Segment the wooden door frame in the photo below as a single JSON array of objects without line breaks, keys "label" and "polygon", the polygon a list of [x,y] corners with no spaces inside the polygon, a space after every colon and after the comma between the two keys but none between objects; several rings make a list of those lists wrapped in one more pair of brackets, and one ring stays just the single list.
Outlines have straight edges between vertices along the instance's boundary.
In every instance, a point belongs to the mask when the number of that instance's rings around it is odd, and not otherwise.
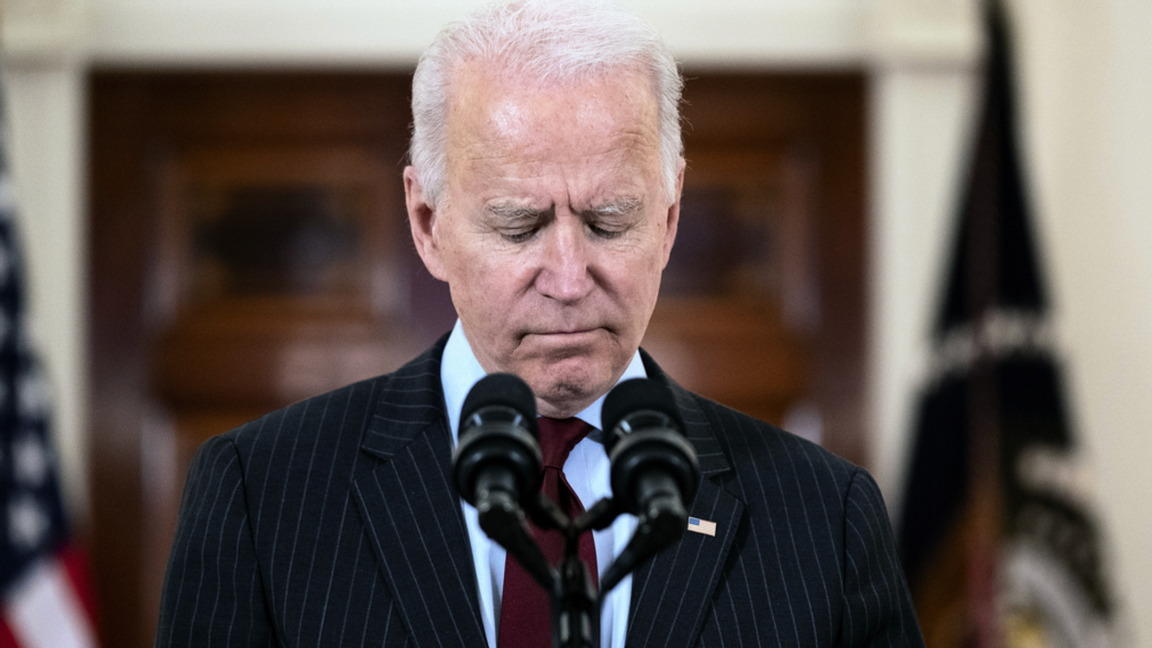
[{"label": "wooden door frame", "polygon": [[[263,83],[274,90],[278,85],[304,82],[354,93],[359,84],[387,84],[402,97],[407,97],[408,72],[234,72],[220,73],[95,70],[90,76],[88,149],[89,338],[91,542],[103,645],[142,648],[152,645],[158,592],[151,592],[156,577],[139,558],[156,552],[149,516],[156,493],[149,474],[178,468],[156,464],[156,458],[171,454],[147,444],[167,443],[164,438],[145,435],[146,427],[165,424],[150,385],[149,349],[156,332],[147,297],[148,271],[156,233],[149,229],[155,199],[145,181],[172,141],[174,120],[195,129],[194,100],[182,107],[182,99],[192,99],[195,89],[216,83],[237,84]],[[826,153],[815,208],[819,215],[821,318],[813,337],[815,353],[811,390],[823,417],[828,448],[856,462],[864,462],[867,436],[864,381],[866,337],[866,224],[865,77],[862,72],[730,74],[688,70],[687,99],[700,92],[724,93],[738,87],[758,101],[735,100],[722,112],[704,116],[690,102],[684,107],[689,161],[694,137],[752,137],[767,141],[799,133],[798,143]],[[366,130],[361,119],[347,137],[407,137],[407,109],[399,119],[384,109]],[[781,89],[814,96],[817,108],[795,105]],[[342,128],[336,119],[329,127]]]},{"label": "wooden door frame", "polygon": [[[92,317],[89,332],[90,433],[91,549],[99,609],[101,645],[140,648],[153,645],[159,598],[156,570],[162,570],[167,547],[154,547],[155,538],[164,536],[166,522],[152,517],[157,502],[172,498],[171,479],[153,479],[153,475],[171,475],[185,467],[171,465],[177,440],[170,434],[145,434],[146,430],[171,429],[156,392],[149,353],[163,329],[162,310],[153,301],[150,272],[158,239],[157,197],[154,193],[167,151],[209,131],[212,137],[261,138],[291,131],[296,121],[307,118],[318,119],[326,137],[396,141],[407,139],[409,72],[230,72],[95,70],[89,75],[89,306]],[[200,124],[197,111],[213,101],[213,88],[242,97],[244,92],[289,94],[302,86],[316,89],[315,97],[306,99],[303,109],[268,115],[236,114],[235,123]],[[350,111],[325,102],[332,93],[356,97]],[[261,108],[232,100],[237,113]],[[401,149],[396,154],[396,183],[400,182]]]}]

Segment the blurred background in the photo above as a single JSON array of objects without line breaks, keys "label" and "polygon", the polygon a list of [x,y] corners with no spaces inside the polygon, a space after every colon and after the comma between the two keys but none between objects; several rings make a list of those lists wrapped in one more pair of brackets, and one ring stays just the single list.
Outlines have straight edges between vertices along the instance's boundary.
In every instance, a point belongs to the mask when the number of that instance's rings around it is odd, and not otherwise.
[{"label": "blurred background", "polygon": [[[291,401],[397,367],[451,327],[453,313],[445,291],[421,267],[407,235],[400,177],[408,135],[408,81],[417,57],[439,28],[480,3],[468,0],[196,0],[5,0],[0,18],[9,162],[16,192],[28,289],[29,329],[54,390],[54,435],[71,527],[89,553],[106,646],[151,646],[162,575],[188,460],[201,440]],[[681,60],[687,77],[687,175],[682,229],[645,346],[685,385],[807,436],[872,470],[898,516],[918,399],[931,368],[932,328],[941,299],[977,113],[984,39],[973,0],[633,0],[623,3],[657,25]],[[1050,297],[1052,334],[1071,428],[1077,438],[1125,645],[1152,647],[1152,470],[1152,190],[1152,6],[1143,0],[1006,0],[1014,31],[1020,144],[1039,265]]]}]

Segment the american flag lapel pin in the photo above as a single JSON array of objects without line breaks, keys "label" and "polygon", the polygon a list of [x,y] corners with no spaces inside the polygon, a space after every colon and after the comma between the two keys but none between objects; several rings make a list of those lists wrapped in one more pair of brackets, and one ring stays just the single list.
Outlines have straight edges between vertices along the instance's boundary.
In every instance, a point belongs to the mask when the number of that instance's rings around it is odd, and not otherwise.
[{"label": "american flag lapel pin", "polygon": [[716,523],[712,521],[709,521],[694,517],[689,517],[687,529],[693,532],[715,537],[716,533]]}]

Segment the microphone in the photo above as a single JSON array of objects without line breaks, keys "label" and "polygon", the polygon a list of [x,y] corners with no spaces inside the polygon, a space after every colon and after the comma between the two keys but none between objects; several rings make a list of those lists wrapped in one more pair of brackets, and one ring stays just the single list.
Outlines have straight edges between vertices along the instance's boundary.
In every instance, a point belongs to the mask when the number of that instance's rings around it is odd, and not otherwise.
[{"label": "microphone", "polygon": [[639,517],[636,534],[602,578],[601,595],[606,593],[643,560],[679,539],[686,530],[688,518],[686,507],[694,497],[701,477],[695,450],[683,435],[683,425],[670,390],[658,382],[647,379],[633,379],[621,383],[607,395],[602,410],[606,448],[610,461],[610,477],[614,498],[622,509]]},{"label": "microphone", "polygon": [[[624,511],[640,516],[656,514],[663,511],[684,511],[684,505],[693,499],[699,482],[699,469],[695,451],[683,435],[683,425],[670,390],[649,378],[624,381],[608,394],[603,406],[602,417],[606,431],[605,448],[609,455],[612,488]],[[688,515],[685,511],[683,517],[686,528]]]},{"label": "microphone", "polygon": [[462,498],[477,509],[481,528],[523,565],[528,573],[549,592],[555,582],[555,575],[543,554],[532,539],[524,517],[524,509],[536,507],[542,480],[542,456],[539,447],[534,394],[525,382],[513,374],[491,374],[477,382],[468,393],[461,411],[459,439],[453,458],[453,483]]},{"label": "microphone", "polygon": [[537,440],[539,434],[536,421],[535,397],[528,385],[512,374],[491,374],[477,382],[468,393],[461,411],[459,440],[453,459],[454,483],[462,497],[482,513],[494,507],[520,507],[540,488],[542,459]]}]

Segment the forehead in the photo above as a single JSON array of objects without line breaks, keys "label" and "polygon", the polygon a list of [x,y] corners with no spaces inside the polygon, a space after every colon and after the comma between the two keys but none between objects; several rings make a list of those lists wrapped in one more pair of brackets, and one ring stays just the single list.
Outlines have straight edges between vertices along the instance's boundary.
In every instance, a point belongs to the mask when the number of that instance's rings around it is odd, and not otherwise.
[{"label": "forehead", "polygon": [[504,156],[515,156],[521,159],[562,159],[567,156],[595,154],[599,150],[635,151],[658,148],[658,110],[655,95],[648,77],[640,71],[625,68],[607,71],[593,78],[576,81],[547,81],[507,72],[496,72],[474,62],[462,65],[456,72],[450,97],[447,126],[449,159],[456,156],[466,159],[495,159]]}]

